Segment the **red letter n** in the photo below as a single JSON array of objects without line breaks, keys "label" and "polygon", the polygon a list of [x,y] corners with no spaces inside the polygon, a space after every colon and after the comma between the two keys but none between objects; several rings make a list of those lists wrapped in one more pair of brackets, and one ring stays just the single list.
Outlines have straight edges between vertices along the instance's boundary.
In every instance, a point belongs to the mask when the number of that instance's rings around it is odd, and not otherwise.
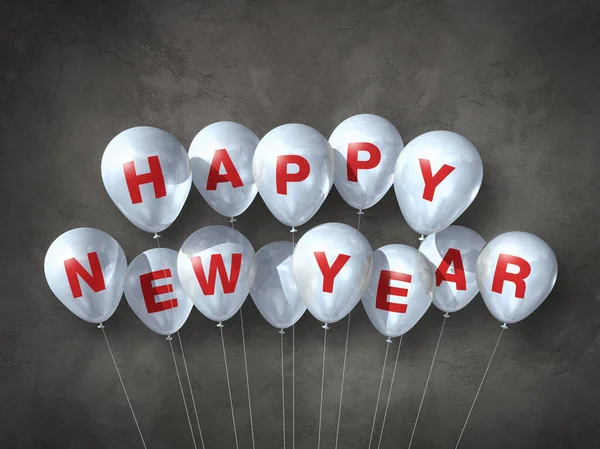
[{"label": "red letter n", "polygon": [[[531,266],[527,261],[519,257],[505,254],[499,254],[498,261],[494,275],[492,286],[492,291],[496,293],[502,294],[504,282],[509,281],[515,283],[515,297],[523,299],[525,295],[526,287],[525,279],[531,274]],[[508,264],[515,265],[519,268],[518,273],[508,273],[507,268]]]},{"label": "red letter n", "polygon": [[[287,195],[287,183],[292,182],[300,182],[306,179],[310,173],[310,166],[307,159],[298,155],[286,155],[282,156],[278,156],[276,166],[276,190],[278,194]],[[289,173],[286,167],[290,164],[294,164],[298,167],[298,171],[295,173]]]},{"label": "red letter n", "polygon": [[140,284],[146,307],[148,313],[154,313],[167,310],[178,306],[178,302],[177,298],[156,302],[155,297],[159,295],[173,292],[173,286],[171,283],[162,285],[156,286],[151,285],[153,281],[172,277],[171,276],[171,269],[164,269],[148,273],[140,276]]},{"label": "red letter n", "polygon": [[64,265],[68,281],[74,298],[78,298],[82,296],[81,287],[78,276],[95,292],[97,293],[105,289],[105,283],[97,252],[87,253],[89,264],[90,264],[91,274],[74,258],[69,259],[64,261]]},{"label": "red letter n", "polygon": [[[226,149],[220,149],[215,151],[210,167],[206,186],[206,190],[216,190],[218,183],[230,182],[234,188],[242,187],[243,183],[238,172],[235,167]],[[225,170],[225,174],[220,174],[221,164]]]},{"label": "red letter n", "polygon": [[154,187],[155,197],[160,198],[166,196],[166,188],[162,170],[158,156],[152,156],[148,157],[149,173],[138,174],[136,173],[135,166],[133,161],[127,162],[123,166],[125,178],[131,199],[133,204],[141,203],[143,201],[141,195],[140,186],[148,183],[152,183]]},{"label": "red letter n", "polygon": [[324,252],[314,252],[318,265],[323,275],[323,282],[322,291],[328,293],[333,293],[334,281],[335,278],[350,258],[350,255],[339,254],[331,267],[328,264],[327,258]]},{"label": "red letter n", "polygon": [[195,274],[204,295],[214,295],[215,291],[216,277],[218,272],[222,285],[224,294],[234,293],[240,273],[242,258],[242,254],[232,253],[231,276],[228,278],[223,259],[222,254],[212,254],[210,259],[208,279],[206,278],[202,263],[200,256],[195,256],[190,258]]},{"label": "red letter n", "polygon": [[[357,171],[360,169],[372,169],[378,166],[381,160],[381,152],[376,145],[366,142],[353,142],[348,145],[347,162],[347,173],[348,181],[354,182],[358,182]],[[365,160],[358,160],[358,156],[360,151],[368,152],[369,158]]]},{"label": "red letter n", "polygon": [[423,199],[431,202],[433,199],[436,187],[455,169],[455,167],[444,164],[436,174],[432,175],[431,165],[429,159],[419,159],[421,171],[423,176],[425,185],[423,195]]},{"label": "red letter n", "polygon": [[[462,258],[460,250],[452,248],[449,249],[436,271],[436,286],[440,286],[443,281],[456,283],[456,290],[466,290],[466,280]],[[454,273],[449,273],[451,265],[454,267]]]},{"label": "red letter n", "polygon": [[398,313],[406,313],[407,309],[407,304],[401,304],[388,301],[388,295],[404,297],[408,297],[408,289],[404,288],[390,286],[390,281],[393,280],[410,283],[412,279],[412,276],[408,274],[400,272],[385,270],[381,270],[376,295],[376,308],[386,311]]}]

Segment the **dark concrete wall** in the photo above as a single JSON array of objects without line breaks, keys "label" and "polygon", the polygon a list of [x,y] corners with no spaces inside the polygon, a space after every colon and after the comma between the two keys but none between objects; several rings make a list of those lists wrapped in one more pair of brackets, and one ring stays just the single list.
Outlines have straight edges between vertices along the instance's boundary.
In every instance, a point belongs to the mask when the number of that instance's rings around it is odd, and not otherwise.
[{"label": "dark concrete wall", "polygon": [[[270,1],[94,1],[0,1],[0,47],[1,247],[0,448],[133,448],[142,447],[100,331],[69,313],[51,294],[43,277],[43,257],[52,240],[71,227],[90,226],[107,231],[119,241],[130,260],[155,243],[121,216],[103,189],[99,164],[105,146],[116,133],[136,125],[153,125],[173,133],[186,147],[199,129],[218,120],[240,121],[261,136],[280,123],[299,122],[314,126],[327,136],[342,119],[360,112],[378,113],[396,124],[406,142],[431,129],[450,129],[464,135],[478,147],[485,166],[481,193],[457,223],[473,228],[488,240],[505,231],[524,230],[539,235],[553,247],[559,262],[559,277],[554,292],[532,316],[506,331],[462,442],[463,448],[599,448],[600,363],[598,270],[600,74],[599,3],[592,1]],[[479,298],[448,321],[413,444],[413,448],[453,448],[500,328]],[[167,341],[145,328],[124,301],[105,326],[149,448],[193,447]],[[218,329],[195,310],[181,331],[207,448],[235,447]],[[359,305],[353,314],[339,448],[367,448],[385,345]],[[281,408],[279,338],[248,300],[243,306],[257,449],[281,447]],[[433,306],[419,324],[404,337],[382,448],[407,446],[442,319]],[[306,315],[297,327],[296,414],[296,447],[316,448],[323,333],[316,320]],[[393,242],[417,244],[391,192],[365,215],[362,229],[374,248]],[[330,328],[321,447],[334,447],[345,325],[344,320]],[[225,327],[240,448],[252,448],[241,346],[238,314]],[[227,222],[209,208],[194,188],[179,219],[164,234],[163,245],[176,249],[196,228]],[[257,249],[271,241],[290,238],[258,198],[236,224]],[[320,212],[301,232],[328,220],[355,224],[357,216],[333,190]],[[287,333],[287,388],[291,388],[290,337]],[[395,352],[392,346],[383,393],[387,392]]]}]

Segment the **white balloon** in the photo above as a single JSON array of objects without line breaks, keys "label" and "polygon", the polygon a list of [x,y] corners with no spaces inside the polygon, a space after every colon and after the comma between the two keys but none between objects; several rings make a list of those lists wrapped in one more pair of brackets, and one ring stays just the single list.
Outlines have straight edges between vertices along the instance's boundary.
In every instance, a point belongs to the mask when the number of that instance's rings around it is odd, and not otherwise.
[{"label": "white balloon", "polygon": [[307,310],[301,299],[293,277],[292,266],[292,257],[294,245],[290,242],[278,241],[267,244],[256,253],[256,275],[250,293],[253,300],[263,317],[273,326],[279,329],[285,329],[295,324]]},{"label": "white balloon", "polygon": [[80,318],[91,323],[102,323],[112,316],[121,300],[127,268],[126,256],[117,241],[105,232],[91,228],[76,228],[62,234],[50,246],[44,259],[44,273],[49,286],[56,297],[73,313]]},{"label": "white balloon", "polygon": [[352,207],[358,209],[366,209],[372,207],[385,195],[392,185],[395,163],[404,146],[400,133],[389,121],[382,117],[371,114],[359,114],[345,120],[336,127],[330,137],[329,142],[334,151],[335,165],[335,185],[342,198]]},{"label": "white balloon", "polygon": [[134,225],[145,231],[155,233],[168,228],[175,220],[181,211],[190,191],[192,180],[190,163],[185,149],[177,139],[165,131],[151,127],[142,126],[123,131],[111,140],[104,152],[101,164],[102,180],[110,197],[119,209]]},{"label": "white balloon", "polygon": [[192,141],[189,152],[191,163],[194,185],[206,201],[216,212],[227,217],[236,217],[245,211],[251,204],[258,192],[252,173],[252,162],[254,153],[259,141],[258,137],[248,128],[238,123],[224,121],[211,124],[200,131]]},{"label": "white balloon", "polygon": [[373,254],[371,246],[365,237],[353,227],[339,223],[328,223],[313,228],[300,238],[293,254],[293,268],[294,278],[302,299],[313,316],[326,325],[337,322],[346,316],[358,303],[370,280],[373,264]]},{"label": "white balloon", "polygon": [[373,274],[367,289],[362,298],[363,305],[374,327],[383,335],[389,338],[397,337],[406,333],[420,320],[432,303],[435,287],[435,269],[425,256],[413,247],[401,244],[391,244],[378,249],[374,253],[374,265]]},{"label": "white balloon", "polygon": [[170,335],[178,331],[186,321],[191,312],[193,305],[183,290],[177,274],[177,262],[178,252],[167,248],[155,248],[146,251],[136,257],[130,264],[128,268],[124,291],[127,302],[134,312],[147,327],[161,335]]},{"label": "white balloon", "polygon": [[447,313],[455,312],[463,308],[472,301],[479,291],[476,274],[477,259],[486,242],[477,232],[462,226],[453,225],[437,233],[429,235],[418,248],[436,268],[436,288],[433,300],[434,305],[439,309]]},{"label": "white balloon", "polygon": [[511,324],[521,321],[535,311],[547,297],[553,288],[557,279],[558,269],[557,260],[550,246],[540,238],[532,234],[524,232],[507,232],[495,238],[488,243],[481,252],[477,261],[477,281],[486,306],[497,320],[505,324]]},{"label": "white balloon", "polygon": [[334,170],[333,152],[325,137],[316,130],[308,126],[300,124],[287,124],[275,128],[265,135],[256,148],[253,160],[253,174],[259,193],[272,214],[285,225],[293,227],[302,225],[312,218],[321,206],[332,187]]},{"label": "white balloon", "polygon": [[239,310],[249,293],[255,274],[255,254],[252,245],[242,234],[231,228],[224,226],[208,226],[193,233],[183,244],[179,252],[177,263],[177,269],[180,281],[187,295],[204,316],[216,322],[221,322],[230,318]]},{"label": "white balloon", "polygon": [[471,204],[479,191],[483,176],[483,167],[480,155],[474,146],[465,138],[455,133],[447,131],[432,131],[417,137],[404,148],[397,160],[394,176],[394,190],[403,216],[410,227],[422,235],[437,233],[452,224]]}]

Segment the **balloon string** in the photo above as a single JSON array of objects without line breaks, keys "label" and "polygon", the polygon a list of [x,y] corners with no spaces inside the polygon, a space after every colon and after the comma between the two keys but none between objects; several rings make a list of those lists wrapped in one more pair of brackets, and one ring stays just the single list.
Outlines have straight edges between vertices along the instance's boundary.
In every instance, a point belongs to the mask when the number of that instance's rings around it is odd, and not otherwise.
[{"label": "balloon string", "polygon": [[369,442],[368,448],[370,448],[374,432],[377,414],[380,398],[385,371],[387,359],[390,343],[386,342],[386,349],[382,368],[382,372],[380,382],[379,389],[377,397],[375,409],[372,426]]},{"label": "balloon string", "polygon": [[226,374],[227,383],[229,395],[233,427],[236,448],[239,449],[237,434],[235,417],[234,413],[230,381],[226,353],[223,332],[223,326],[220,322],[218,326],[220,329],[222,344],[224,358],[224,362]]},{"label": "balloon string", "polygon": [[247,391],[249,407],[250,424],[251,428],[252,442],[252,447],[255,448],[255,440],[253,424],[252,413],[251,399],[250,392],[249,378],[247,360],[247,356],[245,340],[243,318],[242,310],[240,307],[240,316],[242,339],[243,349],[245,370]]},{"label": "balloon string", "polygon": [[281,338],[281,362],[282,396],[282,418],[283,440],[283,449],[285,449],[286,445],[286,436],[285,429],[286,431],[285,420],[285,393],[284,370],[284,332],[282,328],[280,332]]},{"label": "balloon string", "polygon": [[178,368],[175,355],[172,344],[172,340],[168,340],[170,347],[176,372],[185,409],[190,430],[194,446],[197,449],[193,428],[188,410],[184,392]]},{"label": "balloon string", "polygon": [[[246,382],[248,399],[249,407],[249,412],[251,432],[252,438],[252,445],[253,449],[255,449],[255,440],[253,424],[252,411],[250,391],[249,378],[247,362],[247,354],[246,349],[244,329],[242,309],[240,307],[240,318],[242,338],[243,349],[245,370]],[[232,230],[234,228],[234,223],[237,220],[232,216],[229,221],[230,221]],[[232,411],[233,414],[233,408]]]},{"label": "balloon string", "polygon": [[455,449],[459,448],[458,447],[472,412],[488,372],[501,338],[503,333],[506,328],[506,324],[504,324],[498,338],[492,353],[480,384],[475,396],[468,414],[461,432],[458,439]]},{"label": "balloon string", "polygon": [[129,397],[122,378],[120,372],[110,345],[107,336],[105,332],[103,323],[100,323],[98,326],[102,331],[115,368],[123,390],[131,412],[137,429],[139,433],[142,443],[143,447],[146,449],[147,447],[144,439],[138,422],[135,414]]},{"label": "balloon string", "polygon": [[324,380],[325,370],[326,354],[326,350],[327,332],[328,328],[326,324],[324,327],[323,354],[322,378],[321,383],[320,407],[319,417],[318,438],[318,442],[317,449],[320,449],[321,437],[322,412],[323,402]]},{"label": "balloon string", "polygon": [[403,336],[401,334],[400,338],[396,357],[389,389],[386,405],[379,439],[378,448],[379,449],[381,445],[383,434],[387,416],[394,381],[398,362],[399,355],[402,343]]},{"label": "balloon string", "polygon": [[200,438],[203,449],[205,449],[205,445],[199,419],[196,405],[192,387],[189,375],[189,373],[185,356],[181,338],[178,330],[177,334],[178,338],[183,361],[190,392],[197,424]]},{"label": "balloon string", "polygon": [[430,379],[432,372],[436,359],[437,354],[446,321],[449,315],[445,314],[444,318],[439,335],[437,343],[432,360],[430,368],[426,382],[416,418],[411,436],[408,447],[408,449],[411,447],[415,433],[425,397]]},{"label": "balloon string", "polygon": [[340,399],[339,404],[337,425],[336,436],[335,449],[337,449],[338,445],[340,425],[340,422],[342,406],[343,395],[345,375],[348,345],[350,327],[351,311],[348,315],[347,331],[346,336],[345,348],[344,355],[342,376],[340,392]]},{"label": "balloon string", "polygon": [[[295,323],[292,326],[292,449],[295,449]],[[295,230],[293,227],[292,236],[293,251],[295,248]]]}]

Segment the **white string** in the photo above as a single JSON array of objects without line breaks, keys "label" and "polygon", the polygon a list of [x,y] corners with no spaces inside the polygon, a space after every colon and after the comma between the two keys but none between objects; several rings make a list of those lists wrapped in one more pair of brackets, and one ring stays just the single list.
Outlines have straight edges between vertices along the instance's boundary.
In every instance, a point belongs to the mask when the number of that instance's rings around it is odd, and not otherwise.
[{"label": "white string", "polygon": [[[255,449],[255,440],[253,424],[252,411],[250,391],[249,380],[248,368],[247,363],[247,355],[245,341],[244,327],[243,320],[242,310],[240,307],[240,318],[242,338],[243,350],[245,370],[246,382],[248,399],[249,407],[249,414],[251,430],[252,439],[252,443],[253,449]],[[233,216],[229,220],[231,224],[231,228],[234,229],[234,223],[236,220]]]},{"label": "white string", "polygon": [[205,445],[201,428],[200,424],[197,410],[190,378],[186,360],[180,335],[178,330],[177,334],[184,364],[184,366],[188,383],[193,404],[194,411],[199,432],[201,442],[203,449],[205,449]]},{"label": "white string", "polygon": [[[292,326],[292,449],[295,449],[295,323]],[[295,248],[295,228],[292,228],[292,235],[293,251]]]},{"label": "white string", "polygon": [[194,446],[197,449],[195,438],[191,421],[185,397],[181,380],[178,369],[175,355],[172,344],[172,340],[168,340],[170,347],[171,351],[176,372],[182,396],[183,401],[190,430]]},{"label": "white string", "polygon": [[[182,342],[179,331],[176,332],[178,338],[186,375],[194,410],[194,412],[201,442],[203,449],[205,449],[205,446],[202,432],[199,420],[199,417],[191,383],[188,369]],[[166,270],[166,265],[164,260],[161,246],[160,241],[161,235],[155,233],[153,238],[156,240],[163,269],[163,275],[165,279],[167,277]],[[169,300],[171,307],[168,309],[172,320],[171,325],[174,319],[173,304],[173,297]],[[170,334],[167,338],[167,340],[171,340]],[[187,411],[187,405],[186,407],[186,413]]]},{"label": "white string", "polygon": [[255,441],[253,425],[251,401],[249,379],[247,361],[247,357],[245,341],[243,319],[242,310],[240,307],[240,317],[242,338],[243,348],[244,360],[246,379],[247,392],[248,396],[249,410],[250,421],[252,440],[252,445],[255,449]]},{"label": "white string", "polygon": [[320,449],[321,435],[322,411],[323,401],[324,379],[325,370],[326,352],[326,348],[327,332],[328,328],[326,323],[324,327],[323,355],[322,377],[321,384],[320,410],[319,414],[318,441],[317,449]]},{"label": "white string", "polygon": [[388,395],[382,424],[380,436],[379,438],[378,449],[380,448],[387,416],[392,390],[395,377],[398,360],[399,355],[402,343],[403,335],[401,335],[400,338],[396,357],[394,366]]},{"label": "white string", "polygon": [[349,336],[351,312],[348,315],[347,332],[346,337],[343,366],[342,377],[340,392],[340,399],[339,404],[337,425],[335,445],[335,449],[337,449],[338,445],[340,424],[344,385],[346,366],[347,353]]},{"label": "white string", "polygon": [[383,365],[378,394],[377,397],[375,409],[372,426],[369,442],[369,449],[371,446],[372,439],[373,437],[376,420],[377,413],[378,409],[384,376],[387,359],[390,343],[386,342],[386,348]]},{"label": "white string", "polygon": [[505,323],[502,327],[502,329],[500,333],[493,351],[490,358],[482,379],[468,414],[461,432],[458,439],[455,449],[457,449],[467,425],[468,422],[481,389],[488,372],[501,338],[504,331],[507,328]]},{"label": "white string", "polygon": [[285,393],[284,370],[284,332],[282,328],[280,332],[281,338],[281,365],[282,387],[282,418],[283,440],[283,449],[285,449],[286,445],[286,436],[285,429],[286,431],[285,420]]},{"label": "white string", "polygon": [[234,413],[230,381],[226,355],[224,339],[223,334],[223,327],[222,323],[219,323],[218,326],[220,329],[224,359],[226,374],[227,383],[229,395],[233,427],[236,448],[239,449],[237,434],[235,417]]},{"label": "white string", "polygon": [[144,448],[146,449],[147,447],[144,439],[138,422],[131,403],[117,364],[104,329],[103,323],[100,323],[98,327],[101,329],[112,359],[115,368],[127,401],[134,420],[135,424],[140,436]]}]

